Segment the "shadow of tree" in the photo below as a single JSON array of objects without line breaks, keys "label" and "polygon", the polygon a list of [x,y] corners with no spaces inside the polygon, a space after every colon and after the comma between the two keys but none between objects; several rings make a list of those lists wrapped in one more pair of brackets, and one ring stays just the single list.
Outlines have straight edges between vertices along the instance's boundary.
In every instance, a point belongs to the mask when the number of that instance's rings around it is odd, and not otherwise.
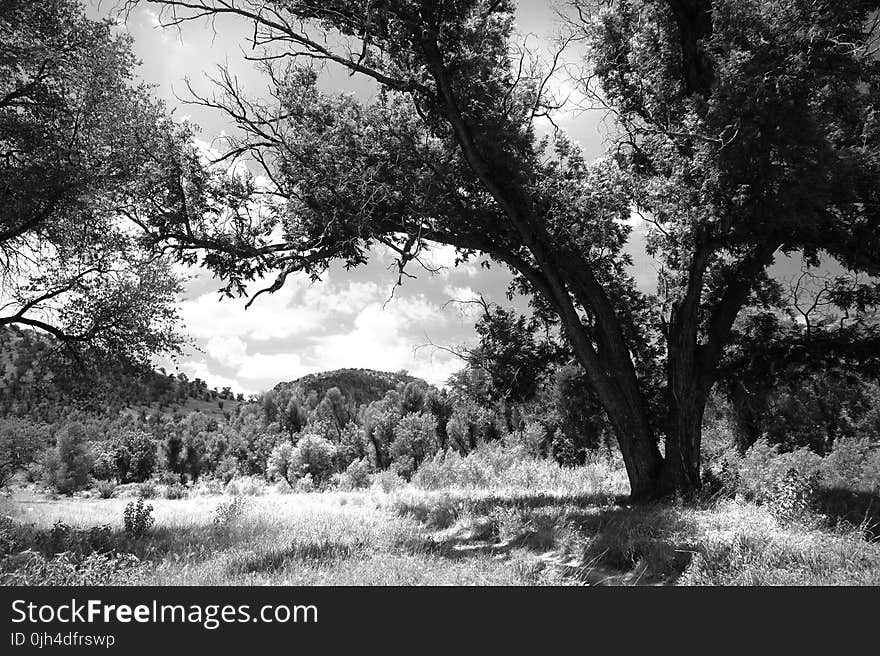
[{"label": "shadow of tree", "polygon": [[815,493],[815,506],[818,511],[827,516],[830,522],[835,524],[843,520],[855,526],[863,525],[868,533],[875,537],[880,537],[880,493],[875,492],[857,491],[838,487],[828,488],[820,487]]},{"label": "shadow of tree", "polygon": [[[483,555],[505,557],[517,550],[528,550],[546,565],[562,570],[563,575],[591,585],[671,584],[686,570],[696,549],[687,537],[696,534],[696,526],[677,509],[668,505],[630,506],[609,503],[609,498],[592,495],[558,495],[539,494],[518,496],[492,495],[471,500],[461,512],[468,520],[427,535],[420,544],[398,545],[414,549],[421,549],[450,558],[465,558]],[[432,517],[431,512],[424,512],[423,517]]]}]

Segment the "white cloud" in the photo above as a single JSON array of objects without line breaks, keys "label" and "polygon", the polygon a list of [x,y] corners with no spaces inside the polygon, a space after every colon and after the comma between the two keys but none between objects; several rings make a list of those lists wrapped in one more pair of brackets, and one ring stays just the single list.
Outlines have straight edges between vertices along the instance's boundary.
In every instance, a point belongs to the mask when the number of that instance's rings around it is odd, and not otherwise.
[{"label": "white cloud", "polygon": [[208,355],[215,360],[228,367],[239,367],[247,358],[247,347],[244,341],[240,338],[236,336],[225,336],[215,335],[209,339],[205,346],[205,350]]},{"label": "white cloud", "polygon": [[236,374],[240,378],[257,381],[271,381],[270,386],[278,382],[292,380],[317,370],[316,368],[305,366],[299,354],[295,353],[279,353],[271,354],[257,353],[247,357]]},{"label": "white cloud", "polygon": [[361,367],[392,371],[403,369],[429,377],[432,382],[442,382],[448,375],[449,365],[441,358],[432,358],[427,349],[414,350],[415,345],[428,341],[412,333],[425,325],[437,326],[446,322],[446,317],[423,295],[410,298],[395,298],[383,308],[381,303],[371,303],[356,316],[352,330],[325,336],[316,340],[310,354],[323,370],[347,367]]},{"label": "white cloud", "polygon": [[213,337],[237,336],[244,339],[267,340],[300,335],[319,328],[324,317],[322,312],[295,303],[298,292],[309,283],[291,275],[284,288],[273,294],[264,294],[245,311],[245,299],[221,299],[217,293],[212,291],[181,303],[181,316],[188,332],[193,336],[209,340]]},{"label": "white cloud", "polygon": [[229,387],[235,392],[241,392],[247,394],[255,392],[256,390],[241,384],[237,379],[215,374],[205,361],[186,361],[180,363],[179,367],[190,379],[199,378],[207,383],[209,387],[214,387],[218,389],[225,387]]}]

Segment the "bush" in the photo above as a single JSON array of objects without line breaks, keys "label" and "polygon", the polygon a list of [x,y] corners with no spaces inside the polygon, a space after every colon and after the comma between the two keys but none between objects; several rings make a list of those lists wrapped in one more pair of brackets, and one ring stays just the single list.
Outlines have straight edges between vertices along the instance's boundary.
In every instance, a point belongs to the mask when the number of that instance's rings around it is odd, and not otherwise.
[{"label": "bush", "polygon": [[803,521],[810,516],[815,497],[818,478],[816,474],[808,478],[800,474],[797,469],[792,468],[788,470],[783,479],[775,484],[766,504],[770,513],[780,522]]},{"label": "bush", "polygon": [[258,496],[264,494],[266,489],[266,483],[262,478],[255,476],[239,476],[231,480],[225,487],[225,494],[236,496]]},{"label": "bush", "polygon": [[178,482],[171,485],[166,486],[164,495],[166,499],[173,500],[185,499],[187,495],[187,488],[182,483]]},{"label": "bush", "polygon": [[105,499],[110,499],[115,495],[117,484],[112,481],[99,481],[95,487],[100,498]]},{"label": "bush", "polygon": [[756,442],[746,453],[739,463],[737,469],[739,476],[739,490],[749,498],[761,502],[771,499],[776,493],[775,486],[783,481],[791,469],[795,471],[799,477],[806,480],[819,474],[823,459],[805,447],[781,454],[778,446],[769,444],[766,440],[762,439]]},{"label": "bush", "polygon": [[112,533],[110,525],[100,525],[85,529],[79,529],[71,526],[59,520],[55,522],[51,529],[37,535],[33,542],[43,554],[50,557],[65,552],[81,557],[97,552],[102,553],[113,551]]},{"label": "bush", "polygon": [[142,483],[138,486],[138,495],[144,499],[150,499],[155,498],[158,494],[158,489],[156,484],[153,480],[149,480]]},{"label": "bush", "polygon": [[87,439],[84,427],[78,423],[71,423],[60,430],[56,436],[56,447],[47,452],[42,462],[43,472],[43,482],[49,488],[61,494],[69,495],[88,487],[90,475],[94,462],[94,458]]},{"label": "bush", "polygon": [[220,503],[215,510],[212,521],[212,525],[215,530],[226,531],[230,529],[235,523],[239,521],[247,508],[247,501],[244,497],[236,496],[229,501]]},{"label": "bush", "polygon": [[385,493],[390,493],[402,487],[406,482],[398,476],[396,472],[390,470],[386,470],[372,475],[371,480],[371,485],[380,489]]},{"label": "bush", "polygon": [[835,443],[831,451],[822,461],[820,469],[824,486],[871,493],[880,488],[880,447],[867,438],[840,438]]},{"label": "bush", "polygon": [[124,510],[124,529],[127,534],[134,538],[139,538],[146,534],[155,522],[153,515],[152,517],[153,506],[149,504],[145,504],[143,498],[140,498],[135,501],[128,503]]}]

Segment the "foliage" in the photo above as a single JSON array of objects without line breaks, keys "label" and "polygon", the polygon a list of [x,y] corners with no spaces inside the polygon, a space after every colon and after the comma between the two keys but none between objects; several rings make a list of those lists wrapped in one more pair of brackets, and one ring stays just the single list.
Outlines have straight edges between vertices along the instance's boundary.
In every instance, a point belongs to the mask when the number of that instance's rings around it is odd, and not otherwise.
[{"label": "foliage", "polygon": [[135,501],[129,502],[124,509],[123,520],[123,524],[126,534],[133,538],[139,538],[144,536],[154,524],[155,519],[152,515],[153,507],[151,504],[145,504],[143,498],[139,498]]},{"label": "foliage", "polygon": [[44,485],[62,494],[68,495],[87,487],[94,462],[94,457],[87,436],[85,427],[79,423],[73,422],[64,426],[56,435],[56,446],[45,454],[42,461],[43,481]]},{"label": "foliage", "polygon": [[192,131],[173,122],[145,85],[132,86],[135,62],[129,36],[116,34],[109,22],[89,21],[77,0],[53,0],[37,3],[15,0],[5,3],[0,25],[0,153],[0,241],[4,271],[9,273],[4,283],[5,311],[0,324],[28,326],[54,335],[71,347],[89,346],[135,362],[146,362],[153,353],[176,352],[183,338],[177,331],[174,299],[181,286],[165,258],[152,256],[136,236],[144,218],[186,212],[179,191],[184,168],[194,161],[195,151],[188,145]]},{"label": "foliage", "polygon": [[216,508],[212,520],[212,527],[218,531],[228,531],[233,525],[242,520],[248,506],[247,499],[242,496],[235,496],[227,502],[221,502]]},{"label": "foliage", "polygon": [[430,415],[413,412],[402,417],[394,430],[394,440],[391,445],[390,451],[395,471],[405,479],[409,479],[425,458],[436,450],[437,445],[434,418]]},{"label": "foliage", "polygon": [[112,481],[102,480],[97,483],[95,487],[99,497],[103,499],[109,499],[114,497],[116,490],[117,484]]},{"label": "foliage", "polygon": [[157,460],[157,448],[151,436],[144,431],[131,429],[121,431],[112,438],[110,447],[116,474],[122,483],[146,481],[152,474]]},{"label": "foliage", "polygon": [[39,451],[49,443],[49,427],[21,419],[2,419],[0,423],[0,489],[8,486],[16,472],[34,461]]}]

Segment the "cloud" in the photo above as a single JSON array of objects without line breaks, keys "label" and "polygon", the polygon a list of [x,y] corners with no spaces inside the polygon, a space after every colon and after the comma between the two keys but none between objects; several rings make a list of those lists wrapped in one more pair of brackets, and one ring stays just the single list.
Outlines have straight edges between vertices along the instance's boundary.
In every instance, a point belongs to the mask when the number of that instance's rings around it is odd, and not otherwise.
[{"label": "cloud", "polygon": [[236,375],[240,378],[263,382],[270,381],[269,386],[281,381],[287,381],[295,379],[318,370],[314,367],[305,366],[299,354],[295,353],[277,353],[271,354],[257,353],[247,357],[238,370]]},{"label": "cloud", "polygon": [[246,311],[244,299],[221,299],[217,293],[212,291],[181,303],[181,317],[189,333],[195,337],[209,340],[214,337],[224,337],[235,336],[244,339],[267,340],[283,338],[306,333],[320,328],[324,316],[322,312],[296,303],[298,295],[308,282],[292,275],[283,289],[273,294],[264,294]]},{"label": "cloud", "polygon": [[421,375],[436,383],[442,383],[448,375],[451,366],[444,357],[432,358],[428,349],[416,349],[416,345],[427,342],[420,330],[427,325],[435,327],[446,323],[447,319],[435,304],[431,303],[422,295],[409,298],[396,298],[383,307],[382,303],[370,303],[356,316],[352,330],[320,337],[313,341],[309,354],[318,369],[332,369],[348,367],[359,367],[393,371],[405,369],[416,375]]},{"label": "cloud", "polygon": [[186,361],[180,363],[179,369],[187,375],[190,379],[199,378],[207,383],[209,387],[214,387],[218,389],[225,387],[229,387],[235,392],[241,392],[247,394],[253,393],[258,390],[243,385],[236,379],[216,374],[210,366],[204,361]]},{"label": "cloud", "polygon": [[205,346],[205,350],[208,355],[215,360],[228,367],[239,367],[247,358],[247,347],[244,341],[240,338],[236,336],[225,336],[215,335],[209,339]]}]

